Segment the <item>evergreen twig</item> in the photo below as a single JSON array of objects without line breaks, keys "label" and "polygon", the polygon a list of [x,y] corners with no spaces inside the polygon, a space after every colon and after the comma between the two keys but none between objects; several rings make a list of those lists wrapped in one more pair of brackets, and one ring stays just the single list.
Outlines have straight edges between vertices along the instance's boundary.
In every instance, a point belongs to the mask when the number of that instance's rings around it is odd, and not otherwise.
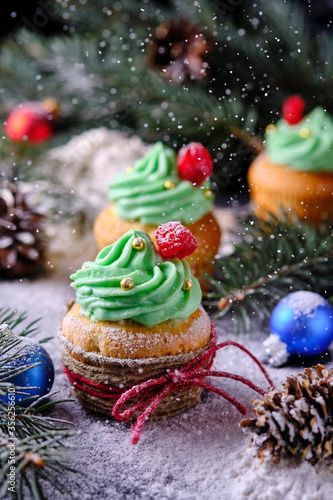
[{"label": "evergreen twig", "polygon": [[19,336],[25,336],[29,335],[32,336],[38,332],[38,323],[40,322],[41,318],[34,320],[27,325],[21,330],[19,332],[16,330],[18,326],[25,322],[27,320],[28,316],[27,312],[18,313],[16,310],[11,310],[10,308],[0,307],[0,324],[6,323],[14,333]]},{"label": "evergreen twig", "polygon": [[[12,491],[12,498],[25,498],[27,490],[34,500],[45,498],[44,492],[45,484],[50,483],[56,489],[70,496],[69,492],[59,479],[64,470],[76,472],[74,468],[69,465],[69,451],[73,448],[66,440],[75,434],[68,429],[71,423],[65,420],[44,415],[60,403],[72,401],[68,399],[51,400],[48,398],[58,393],[54,393],[34,400],[28,407],[24,407],[19,404],[13,406],[0,399],[0,485],[0,499],[7,497],[11,490],[8,490],[11,467],[15,468],[15,492]],[[30,362],[22,366],[15,367],[15,362],[21,359],[24,342],[22,336],[16,337],[11,335],[11,331],[5,328],[0,335],[0,395],[4,395],[10,386],[18,394],[23,394],[29,387],[17,387],[10,381],[13,377],[39,364]],[[3,309],[0,313],[0,317],[6,319],[9,324],[16,328],[26,318],[25,314],[19,315],[14,311]],[[33,322],[20,333],[34,332],[35,321]],[[9,419],[9,414],[15,417]]]},{"label": "evergreen twig", "polygon": [[[301,92],[311,107],[320,100],[329,110],[331,103],[331,88],[333,60],[332,39],[328,33],[313,30],[309,27],[304,11],[298,4],[284,1],[258,0],[255,5],[245,5],[244,14],[236,21],[230,19],[223,10],[223,2],[203,0],[195,4],[190,0],[180,2],[173,0],[166,5],[156,5],[142,1],[122,0],[115,9],[108,8],[103,0],[89,1],[83,6],[76,0],[58,5],[74,29],[75,35],[46,39],[37,33],[24,30],[2,47],[1,68],[3,93],[2,112],[4,116],[14,105],[26,100],[39,100],[50,95],[57,97],[63,106],[64,118],[61,129],[70,133],[102,124],[136,132],[151,141],[167,135],[180,143],[200,135],[202,140],[213,149],[221,146],[222,139],[228,137],[228,128],[234,125],[247,132],[258,132],[274,118],[285,96],[295,92]],[[146,46],[156,27],[164,20],[185,18],[199,25],[214,38],[215,48],[212,58],[211,79],[206,82],[193,82],[189,84],[175,85],[160,77],[159,73],[149,70],[146,65]],[[25,81],[24,88],[11,84],[15,81]],[[41,79],[43,89],[37,88],[36,75]],[[258,125],[257,116],[262,119]]]},{"label": "evergreen twig", "polygon": [[206,304],[211,310],[215,308],[214,316],[220,318],[228,313],[233,315],[236,328],[248,331],[251,327],[251,322],[254,317],[262,322],[270,317],[271,311],[274,304],[288,293],[300,290],[305,290],[317,292],[333,303],[333,286],[330,277],[333,272],[333,231],[331,225],[324,225],[318,229],[285,215],[282,220],[272,216],[266,221],[257,219],[242,221],[239,235],[243,239],[238,243],[234,245],[234,251],[231,255],[218,259],[216,266],[217,277],[207,276],[212,290],[206,295]]},{"label": "evergreen twig", "polygon": [[65,463],[69,460],[68,451],[73,448],[64,441],[73,434],[66,429],[55,429],[33,434],[23,439],[11,439],[0,429],[0,462],[2,465],[0,472],[0,484],[3,485],[0,491],[0,499],[5,497],[8,493],[7,475],[10,471],[10,450],[9,446],[15,444],[15,471],[17,479],[16,494],[12,497],[19,497],[18,493],[22,486],[29,489],[32,494],[30,498],[37,499],[45,498],[43,492],[44,486],[47,482],[51,484],[62,493],[69,492],[66,487],[56,476],[60,474],[65,470],[73,472],[78,472],[73,468]]},{"label": "evergreen twig", "polygon": [[[15,362],[19,361],[22,357],[22,351],[24,350],[25,346],[20,337],[14,337],[6,333],[0,332],[0,395],[3,395],[11,384],[9,381],[13,378],[35,366],[36,366],[40,363],[33,363],[31,362],[23,366],[15,366]],[[14,386],[16,390],[22,394],[22,387]]]}]

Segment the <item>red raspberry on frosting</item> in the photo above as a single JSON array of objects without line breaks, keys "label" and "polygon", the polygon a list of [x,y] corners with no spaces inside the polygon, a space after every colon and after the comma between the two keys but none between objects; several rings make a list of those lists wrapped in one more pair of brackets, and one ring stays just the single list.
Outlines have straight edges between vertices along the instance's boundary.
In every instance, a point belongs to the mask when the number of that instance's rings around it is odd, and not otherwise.
[{"label": "red raspberry on frosting", "polygon": [[303,118],[303,113],[305,106],[305,102],[301,97],[297,95],[293,95],[288,98],[283,102],[282,109],[282,118],[290,125],[294,125],[300,122]]},{"label": "red raspberry on frosting", "polygon": [[170,259],[177,258],[181,259],[192,254],[197,247],[197,241],[189,230],[180,223],[176,221],[172,221],[159,226],[155,233],[156,240],[159,248],[160,255],[165,259]]},{"label": "red raspberry on frosting", "polygon": [[199,185],[203,183],[205,179],[211,176],[213,171],[213,161],[208,150],[200,143],[192,142],[180,149],[177,156],[177,162],[178,172],[181,179],[189,181],[194,184]]}]

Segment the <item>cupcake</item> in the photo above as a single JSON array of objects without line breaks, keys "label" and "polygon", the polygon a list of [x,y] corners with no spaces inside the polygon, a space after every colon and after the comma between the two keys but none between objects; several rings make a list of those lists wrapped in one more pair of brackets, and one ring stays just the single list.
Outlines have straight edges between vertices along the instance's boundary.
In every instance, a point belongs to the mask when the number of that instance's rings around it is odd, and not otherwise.
[{"label": "cupcake", "polygon": [[198,242],[198,247],[192,255],[187,257],[192,273],[198,276],[203,271],[212,272],[211,262],[216,254],[220,243],[221,233],[219,226],[212,212],[214,197],[208,177],[212,174],[213,162],[207,150],[201,144],[192,143],[180,150],[177,157],[173,150],[159,142],[154,145],[149,153],[138,161],[124,173],[119,174],[115,182],[110,185],[109,196],[113,203],[100,213],[94,224],[94,233],[99,249],[113,243],[131,229],[143,230],[155,241],[155,232],[158,226],[166,222],[178,220],[190,230]]},{"label": "cupcake", "polygon": [[317,225],[326,220],[333,220],[333,119],[323,108],[318,106],[303,118],[304,101],[295,95],[285,101],[283,108],[283,117],[274,125],[269,125],[266,130],[265,151],[258,156],[251,165],[248,174],[251,198],[256,214],[260,217],[267,218],[267,212],[277,215],[283,211],[290,213],[296,213],[299,218],[312,224]]},{"label": "cupcake", "polygon": [[[100,251],[94,262],[87,262],[71,276],[76,293],[77,301],[68,312],[62,322],[60,336],[63,346],[63,363],[69,379],[73,385],[75,394],[85,407],[97,413],[110,416],[116,402],[123,393],[132,387],[152,378],[161,376],[169,370],[179,369],[208,349],[211,343],[212,327],[209,317],[201,306],[201,289],[198,281],[191,273],[187,260],[177,258],[189,253],[195,246],[195,240],[186,228],[175,222],[179,226],[168,229],[168,224],[160,227],[157,237],[161,249],[158,253],[149,235],[141,230],[133,229],[122,235],[118,241]],[[202,387],[186,387],[177,397],[167,396],[154,413],[154,417],[176,415],[198,402]],[[169,260],[164,256],[172,253],[173,259]]]}]

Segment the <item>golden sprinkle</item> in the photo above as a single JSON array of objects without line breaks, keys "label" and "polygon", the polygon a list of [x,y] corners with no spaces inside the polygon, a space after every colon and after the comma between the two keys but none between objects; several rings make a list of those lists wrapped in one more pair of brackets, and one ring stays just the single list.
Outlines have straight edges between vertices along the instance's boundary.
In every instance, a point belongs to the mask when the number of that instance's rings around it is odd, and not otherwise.
[{"label": "golden sprinkle", "polygon": [[207,199],[209,199],[213,197],[213,191],[210,189],[208,188],[204,190],[204,194]]},{"label": "golden sprinkle", "polygon": [[274,135],[276,131],[276,126],[275,124],[271,124],[266,127],[266,133],[269,135]]},{"label": "golden sprinkle", "polygon": [[145,242],[143,238],[139,237],[138,237],[134,239],[132,243],[132,248],[135,250],[139,250],[137,251],[143,250],[145,246]]},{"label": "golden sprinkle", "polygon": [[170,180],[166,180],[168,181],[165,181],[164,186],[165,189],[174,189],[176,187],[174,182]]},{"label": "golden sprinkle", "polygon": [[193,286],[193,282],[190,278],[186,278],[184,281],[182,289],[185,291],[189,291],[191,290]]},{"label": "golden sprinkle", "polygon": [[127,291],[133,288],[134,287],[134,283],[132,279],[127,277],[128,278],[123,278],[120,283],[122,290]]},{"label": "golden sprinkle", "polygon": [[308,138],[311,134],[310,130],[306,127],[304,127],[300,130],[299,134],[301,138]]},{"label": "golden sprinkle", "polygon": [[131,167],[127,167],[125,170],[125,171],[127,174],[131,174],[133,170],[133,168]]},{"label": "golden sprinkle", "polygon": [[81,269],[86,269],[90,267],[87,265],[82,265]]}]

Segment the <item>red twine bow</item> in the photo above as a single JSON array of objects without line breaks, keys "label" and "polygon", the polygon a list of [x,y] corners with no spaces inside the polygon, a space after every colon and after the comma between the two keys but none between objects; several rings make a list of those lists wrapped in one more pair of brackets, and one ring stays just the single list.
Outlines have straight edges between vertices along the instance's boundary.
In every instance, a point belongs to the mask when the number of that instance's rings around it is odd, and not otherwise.
[{"label": "red twine bow", "polygon": [[[215,327],[212,322],[212,334],[211,347],[178,370],[167,370],[166,374],[158,378],[147,380],[127,390],[93,382],[78,374],[71,371],[66,367],[63,368],[71,383],[80,390],[102,399],[117,400],[111,414],[118,420],[127,422],[133,419],[137,412],[141,412],[132,428],[132,443],[137,444],[141,436],[143,426],[162,401],[169,393],[182,391],[187,387],[194,386],[201,387],[221,396],[235,406],[242,415],[246,415],[246,408],[233,397],[223,390],[213,386],[204,380],[208,376],[229,378],[240,382],[248,386],[263,396],[267,392],[258,387],[249,380],[241,376],[222,371],[211,370],[212,365],[217,351],[228,346],[235,346],[250,356],[259,367],[268,381],[271,387],[275,387],[273,383],[265,369],[260,362],[251,352],[241,345],[232,341],[227,341],[217,345],[217,337]],[[129,403],[126,410],[120,411],[125,403]],[[129,401],[134,398],[134,402]]]},{"label": "red twine bow", "polygon": [[101,384],[93,382],[78,374],[69,370],[67,367],[63,366],[64,371],[66,374],[71,384],[82,391],[94,396],[104,399],[117,400],[124,391],[123,389],[110,386],[106,384]]},{"label": "red twine bow", "polygon": [[[228,378],[239,381],[248,386],[263,396],[266,392],[258,387],[249,380],[241,376],[222,371],[218,371],[210,370],[214,360],[216,352],[221,349],[230,345],[237,347],[250,356],[259,367],[268,381],[270,386],[274,387],[273,383],[265,369],[257,358],[243,346],[233,341],[227,341],[216,345],[216,332],[215,327],[212,323],[212,346],[208,350],[191,361],[186,365],[178,370],[167,370],[166,374],[158,378],[145,381],[138,385],[134,386],[123,393],[118,400],[113,408],[112,415],[118,420],[127,422],[133,419],[137,412],[142,412],[137,418],[135,425],[132,426],[132,444],[137,444],[141,436],[143,426],[159,405],[164,398],[170,393],[175,392],[179,392],[190,386],[196,386],[201,387],[221,396],[235,406],[241,414],[246,415],[246,408],[233,397],[223,390],[213,386],[202,379],[211,376]],[[134,398],[138,401],[129,404],[131,405],[125,410],[121,411],[122,406]]]}]

